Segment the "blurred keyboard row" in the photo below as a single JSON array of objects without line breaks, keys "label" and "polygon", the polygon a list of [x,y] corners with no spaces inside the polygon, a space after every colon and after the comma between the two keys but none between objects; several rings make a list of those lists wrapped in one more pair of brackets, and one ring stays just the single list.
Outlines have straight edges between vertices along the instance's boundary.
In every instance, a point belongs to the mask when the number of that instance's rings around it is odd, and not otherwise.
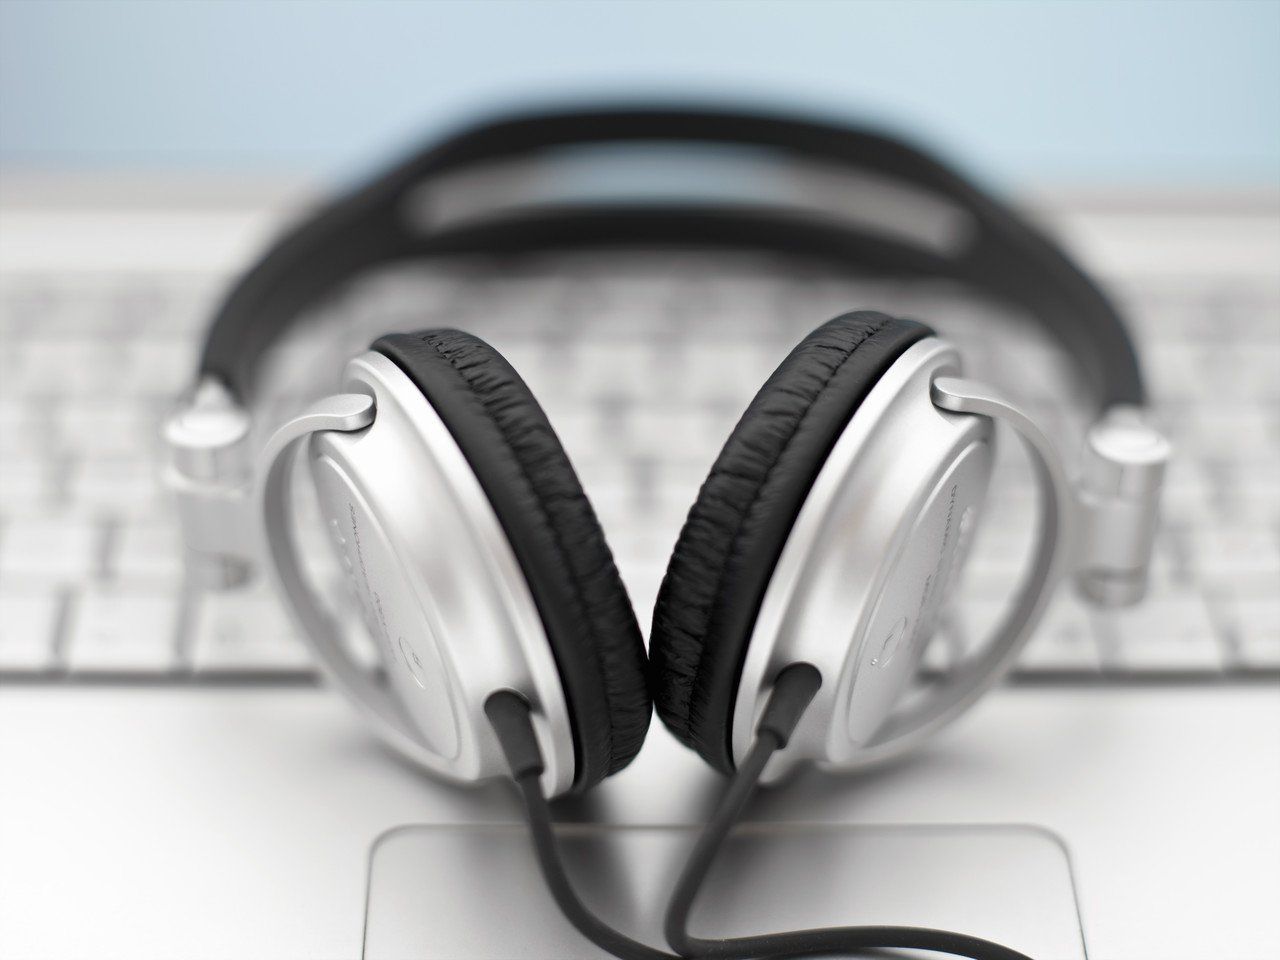
[{"label": "blurred keyboard row", "polygon": [[[496,344],[530,382],[564,442],[604,525],[644,627],[677,532],[710,463],[750,397],[789,348],[819,322],[861,305],[926,319],[960,347],[972,375],[989,378],[1014,394],[1069,448],[1081,429],[1061,403],[1074,390],[1058,350],[1015,319],[948,286],[855,281],[793,264],[728,258],[658,256],[405,271],[372,279],[322,311],[307,336],[286,341],[274,361],[284,393],[268,398],[264,421],[279,420],[309,397],[336,388],[342,362],[383,332],[444,324],[472,330]],[[160,421],[191,377],[201,329],[224,278],[207,276],[7,274],[0,287],[0,676],[11,678],[141,678],[179,682],[203,678],[311,679],[313,667],[274,597],[261,587],[222,594],[186,591],[176,522],[159,484]],[[1048,682],[1146,678],[1213,680],[1280,675],[1280,280],[1110,278],[1134,318],[1160,416],[1179,449],[1166,486],[1165,516],[1149,603],[1121,614],[1086,611],[1064,591],[1019,664],[1018,678]],[[1022,533],[1033,490],[1015,446],[998,449],[1003,472],[957,608],[926,654],[934,671],[954,666],[984,636],[1022,567]]]},{"label": "blurred keyboard row", "polygon": [[[191,594],[159,587],[124,583],[42,592],[0,591],[0,677],[41,679],[142,678],[169,681],[236,678],[303,680],[313,678],[314,666],[275,597],[264,591]],[[1058,597],[1018,664],[1014,678],[1029,681],[1159,680],[1220,680],[1280,676],[1280,601],[1272,591],[1204,601],[1189,593],[1158,595],[1145,604],[1116,614],[1090,611],[1068,596]],[[975,598],[959,603],[926,652],[926,668],[944,672],[957,664],[982,640],[1001,608],[1000,600]]]}]

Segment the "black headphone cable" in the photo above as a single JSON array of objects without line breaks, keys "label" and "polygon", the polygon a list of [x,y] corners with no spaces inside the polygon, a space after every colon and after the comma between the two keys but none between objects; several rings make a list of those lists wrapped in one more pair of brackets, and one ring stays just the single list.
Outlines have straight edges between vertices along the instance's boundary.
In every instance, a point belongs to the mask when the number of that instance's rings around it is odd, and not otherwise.
[{"label": "black headphone cable", "polygon": [[766,764],[776,751],[784,748],[822,682],[819,670],[807,663],[795,663],[780,671],[756,728],[754,744],[732,778],[723,797],[703,829],[680,874],[668,904],[663,930],[670,944],[684,958],[726,959],[795,957],[893,948],[927,950],[973,960],[1031,960],[1025,954],[981,938],[942,930],[903,926],[857,926],[816,928],[725,939],[696,938],[688,932],[689,916],[717,853],[755,791]]},{"label": "black headphone cable", "polygon": [[605,923],[583,904],[568,877],[555,835],[548,802],[540,781],[545,765],[531,722],[531,708],[522,696],[510,691],[497,691],[486,700],[485,708],[521,794],[538,862],[549,890],[565,917],[584,937],[621,960],[773,960],[892,948],[927,950],[975,960],[1031,960],[1025,954],[981,938],[939,930],[897,926],[862,926],[819,928],[724,939],[697,938],[688,933],[689,915],[717,853],[755,790],[768,759],[786,745],[821,683],[820,671],[808,663],[796,663],[780,671],[758,724],[756,739],[686,861],[669,902],[665,920],[665,935],[676,953],[671,954],[636,941]]},{"label": "black headphone cable", "polygon": [[546,765],[531,722],[531,708],[526,700],[514,692],[503,690],[490,695],[485,702],[485,712],[498,737],[513,778],[521,794],[537,859],[546,884],[562,913],[584,937],[621,960],[682,960],[677,956],[646,945],[627,936],[601,920],[582,902],[568,877],[555,835],[548,802],[540,782]]}]

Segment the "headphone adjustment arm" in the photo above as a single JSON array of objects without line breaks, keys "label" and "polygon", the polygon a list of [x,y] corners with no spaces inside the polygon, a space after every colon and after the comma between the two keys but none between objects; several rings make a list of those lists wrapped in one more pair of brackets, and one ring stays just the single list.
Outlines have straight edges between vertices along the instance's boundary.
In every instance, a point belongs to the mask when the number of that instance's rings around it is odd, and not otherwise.
[{"label": "headphone adjustment arm", "polygon": [[253,491],[249,414],[219,380],[205,376],[163,425],[162,436],[167,453],[162,482],[175,499],[185,550],[188,576],[195,585],[218,590],[236,586],[248,580],[256,543],[252,519]]},{"label": "headphone adjustment arm", "polygon": [[1149,413],[1136,406],[1112,406],[1086,433],[1080,473],[1075,489],[1079,524],[1073,564],[1077,589],[1088,602],[1103,608],[1122,607],[1137,603],[1146,593],[1158,522],[1159,503],[1167,465],[1173,449],[1170,442],[1150,421]]}]

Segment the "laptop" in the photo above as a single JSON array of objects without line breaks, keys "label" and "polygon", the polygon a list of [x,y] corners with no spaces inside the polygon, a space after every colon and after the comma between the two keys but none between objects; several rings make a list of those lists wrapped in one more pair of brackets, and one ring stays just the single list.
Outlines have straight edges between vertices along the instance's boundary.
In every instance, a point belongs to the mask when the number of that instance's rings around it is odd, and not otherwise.
[{"label": "laptop", "polygon": [[[18,958],[597,957],[563,925],[532,871],[515,799],[501,783],[468,790],[431,780],[382,749],[316,669],[261,577],[230,591],[187,582],[174,511],[159,486],[159,423],[190,378],[203,325],[221,289],[308,197],[293,185],[8,178],[0,202],[0,956]],[[918,921],[917,910],[973,933],[1012,931],[1035,955],[1120,960],[1280,956],[1280,351],[1280,196],[1142,197],[1056,193],[1023,198],[1116,297],[1132,320],[1164,426],[1176,442],[1148,603],[1110,615],[1087,609],[1064,589],[1007,682],[921,753],[885,769],[842,778],[811,771],[761,794],[736,840],[752,893],[710,895],[697,924],[748,923],[769,908],[806,923]],[[863,306],[925,319],[963,350],[973,374],[998,382],[1051,426],[1069,455],[1082,425],[1062,398],[1076,395],[1052,347],[1003,311],[951,286],[868,280],[782,256],[651,251],[438,262],[371,275],[319,309],[318,322],[281,345],[274,359],[290,392],[265,398],[274,423],[336,385],[343,361],[385,331],[449,324],[480,334],[509,357],[544,403],[601,518],[642,624],[646,626],[670,549],[707,468],[751,395],[794,342],[831,315]],[[582,886],[617,905],[658,902],[665,863],[685,846],[721,781],[655,723],[638,761],[587,798],[556,807]],[[1020,567],[1032,487],[1012,443],[1004,443],[985,537],[925,662],[944,672],[992,619]]]}]

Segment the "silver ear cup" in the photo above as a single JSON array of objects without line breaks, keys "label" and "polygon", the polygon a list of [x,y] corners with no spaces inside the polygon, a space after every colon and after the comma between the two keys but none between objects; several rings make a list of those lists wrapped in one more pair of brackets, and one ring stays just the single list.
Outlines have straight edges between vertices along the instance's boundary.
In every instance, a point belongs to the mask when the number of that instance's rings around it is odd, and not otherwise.
[{"label": "silver ear cup", "polygon": [[1059,576],[1063,554],[1059,529],[1070,496],[1055,455],[1035,426],[1013,410],[1020,434],[1034,433],[1033,450],[1043,484],[1042,526],[1034,571],[1018,590],[1010,615],[985,654],[958,674],[918,691],[908,691],[981,512],[992,472],[995,408],[938,399],[934,383],[956,383],[961,363],[955,350],[934,337],[911,346],[873,387],[830,452],[797,518],[763,598],[738,687],[732,735],[736,760],[749,750],[755,720],[773,677],[790,662],[805,661],[819,667],[825,682],[787,749],[766,773],[773,778],[801,759],[836,768],[856,768],[907,752],[960,714],[1005,672],[1028,635]]},{"label": "silver ear cup", "polygon": [[[345,398],[330,398],[284,427],[268,445],[260,501],[269,558],[283,595],[331,680],[361,709],[383,741],[433,773],[468,783],[504,774],[506,768],[482,708],[495,690],[512,689],[530,701],[547,768],[543,785],[550,795],[567,791],[574,781],[574,753],[567,709],[555,663],[527,584],[487,498],[449,431],[405,374],[384,356],[369,352],[348,363]],[[357,599],[379,656],[375,673],[353,660],[334,620],[304,578],[291,525],[293,466],[304,461],[318,493],[321,513],[349,587]],[[363,401],[365,416],[340,424],[324,412],[344,404],[353,410]]]}]

